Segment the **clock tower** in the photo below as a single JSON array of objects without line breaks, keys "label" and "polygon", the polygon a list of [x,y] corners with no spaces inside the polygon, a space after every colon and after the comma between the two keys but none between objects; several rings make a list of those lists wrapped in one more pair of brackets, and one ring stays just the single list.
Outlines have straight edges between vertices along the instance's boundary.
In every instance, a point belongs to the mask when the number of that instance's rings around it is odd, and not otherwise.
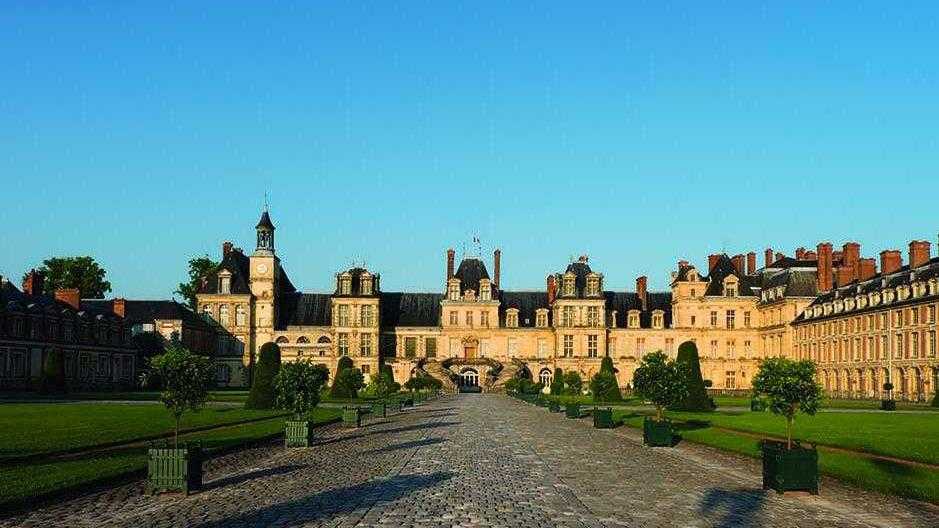
[{"label": "clock tower", "polygon": [[261,345],[273,340],[273,333],[276,320],[276,301],[275,297],[278,290],[279,270],[279,258],[275,255],[274,236],[275,229],[266,206],[256,227],[257,241],[256,251],[250,256],[250,278],[249,282],[254,305],[253,310],[255,333],[253,347],[256,353]]}]

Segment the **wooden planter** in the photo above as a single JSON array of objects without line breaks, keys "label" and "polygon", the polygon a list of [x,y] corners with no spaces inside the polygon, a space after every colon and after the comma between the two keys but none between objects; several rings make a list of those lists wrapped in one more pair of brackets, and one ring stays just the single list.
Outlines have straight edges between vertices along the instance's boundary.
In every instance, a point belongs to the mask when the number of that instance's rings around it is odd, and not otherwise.
[{"label": "wooden planter", "polygon": [[580,418],[580,405],[576,403],[569,403],[565,405],[565,416],[568,418]]},{"label": "wooden planter", "polygon": [[593,411],[593,424],[594,428],[599,428],[604,429],[609,428],[613,428],[612,408],[601,409],[595,408]]},{"label": "wooden planter", "polygon": [[896,401],[891,399],[885,399],[881,401],[881,405],[880,409],[886,411],[896,411]]},{"label": "wooden planter", "polygon": [[305,420],[287,420],[285,423],[285,447],[289,448],[294,447],[310,447],[312,439],[312,422]]},{"label": "wooden planter", "polygon": [[185,446],[177,449],[168,447],[151,447],[148,452],[148,477],[146,489],[149,494],[171,491],[181,491],[187,494],[202,488],[202,452],[200,446]]},{"label": "wooden planter", "polygon": [[383,418],[387,416],[387,404],[384,402],[373,402],[371,405],[371,412],[377,417]]},{"label": "wooden planter", "polygon": [[644,444],[653,447],[670,447],[673,445],[674,437],[673,429],[671,421],[666,419],[661,421],[654,420],[650,417],[646,417],[643,423],[643,438]]},{"label": "wooden planter", "polygon": [[774,489],[779,493],[796,490],[807,491],[817,495],[819,491],[818,486],[818,454],[815,448],[805,448],[795,442],[792,450],[787,450],[785,442],[764,441],[762,445],[763,479],[763,489]]},{"label": "wooden planter", "polygon": [[352,407],[350,408],[344,408],[342,417],[343,423],[346,427],[361,427],[363,413],[362,410],[356,407]]}]

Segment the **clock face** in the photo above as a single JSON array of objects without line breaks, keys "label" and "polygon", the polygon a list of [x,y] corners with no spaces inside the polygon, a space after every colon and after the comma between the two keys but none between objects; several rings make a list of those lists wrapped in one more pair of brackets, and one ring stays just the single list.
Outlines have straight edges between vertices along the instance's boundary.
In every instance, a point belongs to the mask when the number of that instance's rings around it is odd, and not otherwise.
[{"label": "clock face", "polygon": [[257,267],[257,271],[262,274],[267,272],[268,270],[268,268],[266,264],[259,264]]}]

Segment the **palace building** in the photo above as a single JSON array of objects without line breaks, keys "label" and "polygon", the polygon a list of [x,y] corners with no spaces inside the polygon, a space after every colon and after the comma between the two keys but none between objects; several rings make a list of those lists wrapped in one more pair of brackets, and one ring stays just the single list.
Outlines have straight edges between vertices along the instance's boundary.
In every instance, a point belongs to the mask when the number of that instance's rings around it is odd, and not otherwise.
[{"label": "palace building", "polygon": [[447,250],[440,290],[434,293],[384,292],[380,274],[357,266],[337,273],[332,293],[306,293],[296,290],[275,252],[275,227],[265,210],[257,226],[256,250],[249,255],[225,241],[219,271],[203,280],[198,295],[198,310],[221,326],[243,346],[243,363],[249,365],[264,342],[279,343],[284,361],[308,358],[334,371],[340,356],[348,356],[367,378],[376,373],[381,362],[392,367],[396,380],[402,383],[418,372],[434,376],[452,391],[460,385],[475,385],[486,391],[499,391],[513,376],[524,375],[549,384],[556,368],[579,371],[585,382],[598,371],[604,355],[613,359],[621,387],[628,386],[643,354],[660,350],[674,357],[683,341],[697,344],[703,374],[715,390],[747,390],[762,358],[770,356],[817,357],[832,392],[871,375],[872,364],[832,364],[817,354],[837,346],[833,337],[820,342],[819,322],[837,320],[846,312],[845,288],[872,295],[873,281],[894,292],[901,305],[908,311],[919,300],[923,314],[904,336],[903,360],[896,363],[897,375],[909,380],[907,397],[924,397],[935,387],[936,358],[928,355],[937,324],[927,304],[939,297],[923,267],[933,266],[926,243],[926,261],[908,268],[884,266],[886,280],[874,281],[871,259],[860,259],[860,246],[851,242],[838,252],[821,243],[814,252],[799,248],[792,257],[766,249],[763,267],[757,267],[755,254],[712,254],[704,270],[682,259],[672,273],[668,292],[648,292],[646,277],[637,277],[634,291],[611,291],[605,288],[605,276],[583,256],[546,275],[544,290],[516,292],[501,282],[502,253],[496,249],[490,266],[478,255],[464,256],[457,266],[455,251]]}]

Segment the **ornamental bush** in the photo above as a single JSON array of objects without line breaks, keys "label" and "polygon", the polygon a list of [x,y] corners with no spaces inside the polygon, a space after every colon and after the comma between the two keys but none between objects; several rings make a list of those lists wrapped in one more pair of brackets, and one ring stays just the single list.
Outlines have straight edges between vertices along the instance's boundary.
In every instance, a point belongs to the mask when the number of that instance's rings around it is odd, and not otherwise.
[{"label": "ornamental bush", "polygon": [[572,395],[580,395],[582,392],[582,387],[583,383],[578,371],[567,371],[564,375],[565,394]]},{"label": "ornamental bush", "polygon": [[590,390],[593,395],[595,402],[617,402],[622,401],[622,395],[619,388],[615,373],[615,369],[611,358],[607,356],[603,358],[599,372],[592,377],[590,384]]},{"label": "ornamental bush", "polygon": [[187,411],[195,412],[201,409],[208,396],[208,390],[214,378],[214,372],[211,360],[207,357],[197,355],[175,342],[169,345],[164,353],[150,358],[150,368],[157,373],[162,382],[163,388],[159,399],[173,415],[175,420],[174,443],[178,449],[178,436],[181,417]]},{"label": "ornamental bush", "polygon": [[274,379],[281,368],[281,355],[279,347],[276,343],[268,342],[261,346],[258,362],[253,370],[252,384],[248,398],[245,404],[246,409],[273,409],[275,404]]},{"label": "ornamental bush", "polygon": [[562,368],[556,368],[550,386],[550,394],[556,396],[563,394],[564,390],[564,374]]},{"label": "ornamental bush", "polygon": [[633,383],[634,391],[637,395],[652,402],[656,409],[656,416],[658,421],[662,421],[664,417],[664,409],[675,404],[687,396],[687,373],[683,364],[668,360],[667,356],[659,350],[643,357],[639,366],[634,373]]},{"label": "ornamental bush", "polygon": [[276,408],[292,410],[296,420],[302,420],[305,415],[320,402],[320,390],[328,378],[328,369],[322,365],[315,365],[308,359],[283,364],[274,380]]},{"label": "ornamental bush", "polygon": [[767,400],[770,410],[775,414],[785,416],[787,423],[787,449],[791,449],[792,425],[796,413],[801,412],[813,416],[819,408],[822,396],[822,388],[816,379],[816,364],[810,360],[795,361],[787,358],[776,357],[764,359],[752,381],[753,397],[763,397]]},{"label": "ornamental bush", "polygon": [[353,399],[357,397],[358,391],[364,387],[364,377],[361,371],[356,368],[345,368],[337,373],[332,385],[330,393],[331,397],[337,399]]},{"label": "ornamental bush", "polygon": [[[375,396],[382,399],[396,393],[401,389],[401,385],[394,380],[393,371],[390,365],[381,365],[378,375],[374,378],[370,384],[370,392]],[[417,389],[408,389],[412,391]],[[411,380],[417,379],[416,377]]]},{"label": "ornamental bush", "polygon": [[688,377],[688,393],[680,402],[670,408],[677,410],[691,412],[712,411],[715,407],[712,399],[707,395],[706,386],[701,373],[699,356],[695,343],[687,341],[679,345],[676,362],[683,365]]}]

